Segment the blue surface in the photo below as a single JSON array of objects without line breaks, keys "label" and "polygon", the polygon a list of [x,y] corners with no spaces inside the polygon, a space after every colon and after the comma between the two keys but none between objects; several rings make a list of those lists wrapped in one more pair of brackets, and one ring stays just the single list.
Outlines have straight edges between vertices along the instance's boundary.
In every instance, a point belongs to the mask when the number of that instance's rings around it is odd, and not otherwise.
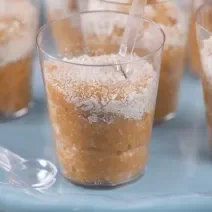
[{"label": "blue surface", "polygon": [[[75,186],[66,181],[58,175],[56,185],[43,194],[37,191],[24,190],[6,185],[0,185],[0,211],[7,212],[38,212],[42,211],[47,212],[71,211],[88,212],[92,211],[99,212],[115,211],[132,212],[143,211],[147,212],[174,211],[212,211],[212,159],[207,140],[204,113],[204,108],[200,81],[191,77],[187,73],[182,82],[179,109],[176,119],[154,128],[150,151],[150,156],[147,169],[143,178],[132,184],[114,189],[91,190]],[[0,124],[0,144],[5,146],[24,157],[29,158],[35,158],[40,157],[49,159],[55,162],[51,132],[48,119],[42,82],[38,60],[35,64],[34,89],[34,105],[29,114],[21,119],[6,123]],[[6,174],[0,170],[0,181],[5,181],[7,178]]]}]

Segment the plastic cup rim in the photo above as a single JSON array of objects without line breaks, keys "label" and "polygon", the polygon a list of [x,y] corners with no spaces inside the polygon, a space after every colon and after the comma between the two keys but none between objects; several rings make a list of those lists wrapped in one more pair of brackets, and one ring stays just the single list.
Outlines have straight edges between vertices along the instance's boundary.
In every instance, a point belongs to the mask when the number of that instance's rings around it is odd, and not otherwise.
[{"label": "plastic cup rim", "polygon": [[[65,20],[71,17],[73,15],[69,15],[62,18],[58,19],[54,21],[49,22],[43,25],[38,31],[36,37],[36,44],[39,52],[41,52],[49,58],[55,61],[57,61],[69,64],[81,66],[92,67],[105,67],[119,65],[121,66],[124,65],[135,63],[142,60],[145,60],[150,57],[154,55],[164,47],[166,36],[162,28],[156,23],[150,20],[150,19],[144,18],[142,19],[152,24],[161,32],[163,39],[160,46],[152,52],[141,57],[139,57],[139,59],[127,61],[125,62],[121,62],[114,64],[97,64],[99,65],[93,64],[88,64],[76,63],[68,61],[65,61],[60,58],[55,57],[46,52],[39,44],[39,39],[42,34],[43,31],[50,26],[63,20]],[[94,11],[85,11],[80,13],[80,14],[105,13],[113,13],[127,15],[129,14],[117,11],[107,10],[103,10],[99,11],[98,10]]]}]

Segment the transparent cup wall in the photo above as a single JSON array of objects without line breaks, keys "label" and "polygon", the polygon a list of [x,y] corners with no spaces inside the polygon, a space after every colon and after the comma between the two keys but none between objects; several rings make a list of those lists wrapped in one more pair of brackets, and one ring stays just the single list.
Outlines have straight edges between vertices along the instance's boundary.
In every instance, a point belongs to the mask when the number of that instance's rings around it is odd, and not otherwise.
[{"label": "transparent cup wall", "polygon": [[22,0],[16,1],[12,0],[2,1],[0,3],[0,73],[0,83],[1,87],[0,92],[0,120],[10,119],[19,117],[27,113],[31,100],[31,87],[32,63],[36,37],[37,29],[39,21],[39,2],[35,0]]},{"label": "transparent cup wall", "polygon": [[[181,78],[183,74],[184,70],[185,60],[187,49],[188,28],[189,28],[190,19],[192,4],[192,0],[181,1],[177,0],[148,0],[147,3],[148,3],[145,9],[145,17],[149,18],[160,25],[164,31],[166,35],[166,40],[161,70],[160,81],[156,106],[155,117],[155,123],[158,123],[172,119],[175,116],[178,104],[178,96]],[[128,12],[130,7],[129,3],[127,4],[125,0],[103,0],[104,3],[107,3],[114,7],[118,10]]]},{"label": "transparent cup wall", "polygon": [[187,43],[189,22],[190,18],[191,6],[192,0],[183,1],[173,0],[175,1],[170,0],[168,1],[164,1],[160,3],[150,4],[145,13],[147,17],[152,17],[152,20],[159,24],[163,29],[166,35],[166,40],[164,53],[162,63],[160,79],[157,101],[156,106],[155,118],[155,122],[165,121],[171,119],[175,116],[178,104],[178,96],[180,85],[181,79],[184,72]]},{"label": "transparent cup wall", "polygon": [[202,66],[203,69],[201,74],[202,80],[203,89],[204,95],[207,124],[208,128],[209,142],[212,147],[212,21],[211,23],[212,17],[212,3],[207,3],[209,4],[204,4],[198,11],[196,17],[196,21],[197,35],[199,43],[200,51]]},{"label": "transparent cup wall", "polygon": [[188,52],[188,56],[191,69],[194,73],[199,75],[202,69],[201,64],[199,49],[197,41],[195,23],[195,14],[198,8],[203,4],[210,0],[193,0],[192,11],[191,21],[190,26],[188,44],[189,45]]},{"label": "transparent cup wall", "polygon": [[[136,41],[133,56],[128,55],[124,58],[125,63],[121,63],[123,58],[117,56],[128,15],[114,12],[88,12],[81,14],[83,40],[79,39],[80,35],[73,16],[59,20],[50,25],[45,25],[38,35],[38,44],[40,51],[40,56],[46,90],[49,111],[55,142],[56,151],[62,174],[71,181],[78,184],[94,186],[114,186],[134,180],[143,175],[148,155],[148,150],[152,127],[158,85],[162,51],[165,37],[159,26],[149,21],[145,20],[139,36]],[[56,31],[61,29],[61,25],[66,26],[64,33]],[[73,37],[67,39],[67,33]],[[88,55],[84,53],[85,48]]]}]

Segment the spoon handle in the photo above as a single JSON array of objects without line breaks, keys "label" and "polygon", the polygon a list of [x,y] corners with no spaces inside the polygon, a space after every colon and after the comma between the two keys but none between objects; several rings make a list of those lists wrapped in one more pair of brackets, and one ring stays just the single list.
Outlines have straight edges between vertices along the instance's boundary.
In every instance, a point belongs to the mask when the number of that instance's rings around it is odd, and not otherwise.
[{"label": "spoon handle", "polygon": [[139,30],[140,30],[140,27],[139,27],[142,22],[142,18],[144,14],[144,8],[146,4],[147,0],[133,0],[129,14],[129,15],[123,36],[123,39],[120,47],[119,54],[123,56],[124,57],[127,53],[128,52],[132,54],[136,40],[137,35]]},{"label": "spoon handle", "polygon": [[24,161],[25,160],[16,154],[5,148],[1,146],[0,147],[0,168],[2,168],[6,171],[10,171],[12,166],[15,164],[20,163]]}]

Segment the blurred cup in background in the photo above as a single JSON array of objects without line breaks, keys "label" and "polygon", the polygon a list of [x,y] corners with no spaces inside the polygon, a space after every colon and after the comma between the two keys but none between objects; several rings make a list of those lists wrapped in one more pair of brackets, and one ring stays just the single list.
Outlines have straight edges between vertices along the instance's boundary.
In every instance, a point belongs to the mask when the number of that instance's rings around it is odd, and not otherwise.
[{"label": "blurred cup in background", "polygon": [[0,69],[0,120],[5,120],[17,118],[25,115],[28,111],[31,100],[31,96],[32,84],[31,86],[33,55],[34,53],[37,29],[39,22],[39,1],[35,0],[2,0],[0,3]]},{"label": "blurred cup in background", "polygon": [[193,0],[192,11],[190,27],[188,43],[188,57],[191,70],[195,75],[199,76],[199,73],[200,75],[202,69],[200,57],[199,49],[197,41],[196,33],[195,20],[195,14],[198,8],[203,4],[210,0]]},{"label": "blurred cup in background", "polygon": [[208,128],[209,142],[212,147],[212,21],[211,23],[212,17],[212,2],[210,2],[205,4],[199,8],[196,14],[196,20],[197,36],[199,43],[200,52],[202,65],[203,70],[201,75],[202,79],[203,88],[205,104],[207,123]]},{"label": "blurred cup in background", "polygon": [[[158,94],[156,106],[155,117],[155,123],[160,123],[171,119],[175,117],[177,109],[178,103],[178,96],[180,85],[181,79],[184,72],[185,65],[185,61],[187,50],[187,44],[188,32],[190,20],[192,5],[192,0],[178,1],[180,0],[148,0],[145,10],[145,17],[149,18],[161,26],[165,33],[166,37],[165,47],[162,62]],[[107,3],[113,6],[116,10],[124,12],[128,12],[131,4],[132,0],[102,0],[101,2]]]}]

